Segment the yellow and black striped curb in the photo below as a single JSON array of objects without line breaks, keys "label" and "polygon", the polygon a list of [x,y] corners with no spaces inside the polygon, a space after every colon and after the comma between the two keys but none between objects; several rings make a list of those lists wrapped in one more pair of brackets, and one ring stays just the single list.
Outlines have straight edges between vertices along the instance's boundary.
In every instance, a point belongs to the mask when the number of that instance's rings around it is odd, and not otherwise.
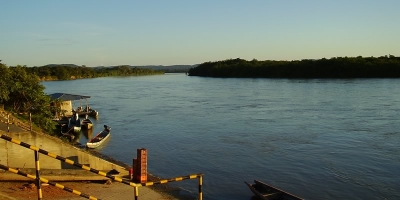
[{"label": "yellow and black striped curb", "polygon": [[32,150],[48,156],[55,159],[59,160],[68,164],[73,165],[77,167],[91,172],[102,176],[107,177],[115,181],[119,182],[135,187],[141,186],[142,185],[138,184],[124,180],[118,177],[113,176],[106,173],[87,166],[79,163],[75,163],[74,161],[55,154],[39,148],[35,146],[29,144],[12,138],[6,135],[0,134],[0,138],[19,145]]},{"label": "yellow and black striped curb", "polygon": [[141,184],[143,186],[149,186],[157,184],[164,184],[170,182],[174,182],[190,179],[194,179],[199,178],[203,176],[203,174],[199,173],[201,174],[196,174],[185,176],[178,177],[167,179],[165,179],[154,182],[138,183]]},{"label": "yellow and black striped curb", "polygon": [[[40,181],[56,187],[85,198],[93,200],[97,200],[97,198],[81,192],[73,189],[71,188],[65,187],[65,186],[48,180],[44,178],[40,178]],[[13,173],[23,176],[33,179],[34,179],[38,178],[34,175],[28,174],[19,170],[8,167],[1,164],[0,163],[0,168]]]},{"label": "yellow and black striped curb", "polygon": [[61,161],[66,163],[91,172],[111,179],[112,180],[123,183],[130,186],[135,187],[145,186],[149,186],[157,184],[164,184],[170,182],[183,181],[181,180],[200,178],[204,175],[202,173],[179,177],[161,180],[155,182],[137,183],[136,183],[121,179],[121,178],[110,175],[106,173],[79,163],[75,163],[74,161],[55,154],[39,148],[30,144],[16,140],[6,135],[0,134],[0,138],[11,142],[32,150],[37,151],[42,154],[46,155],[50,157]]}]

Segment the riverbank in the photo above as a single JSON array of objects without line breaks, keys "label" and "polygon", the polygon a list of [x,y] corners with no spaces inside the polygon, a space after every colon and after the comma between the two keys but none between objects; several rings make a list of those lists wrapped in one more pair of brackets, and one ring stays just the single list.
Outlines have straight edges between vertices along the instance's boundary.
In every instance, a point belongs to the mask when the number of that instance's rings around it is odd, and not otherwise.
[{"label": "riverbank", "polygon": [[[134,188],[130,186],[117,182],[107,182],[107,177],[96,176],[92,173],[78,169],[71,169],[65,170],[61,169],[56,172],[47,172],[52,170],[41,169],[41,174],[44,179],[47,176],[50,181],[54,181],[65,186],[102,199],[113,199],[117,198],[124,199],[130,199],[134,198]],[[0,177],[7,181],[0,181],[0,199],[29,199],[37,197],[37,191],[31,179],[1,170],[0,170]],[[164,184],[148,187],[139,187],[139,197],[141,200],[145,199],[194,199],[196,198],[182,196],[177,188],[171,188]],[[81,199],[83,198],[49,185],[43,185],[43,198],[60,199]],[[16,133],[22,135],[31,133],[26,130],[26,128],[18,126],[19,123],[9,125],[10,134],[8,131],[8,127],[3,116],[0,116],[2,119],[0,123],[0,133],[6,135]],[[129,171],[130,166],[105,155],[103,155],[93,150],[85,151],[90,154],[120,166]],[[148,174],[148,181],[157,181],[161,179],[151,174]],[[99,177],[103,180],[89,180],[94,177]],[[82,172],[78,175],[71,173],[71,171]],[[64,177],[66,177],[64,182],[60,182]],[[56,177],[57,181],[49,177]],[[31,171],[27,173],[33,174],[35,173]],[[0,156],[4,158],[8,156]],[[0,160],[3,165],[5,163]],[[128,178],[125,176],[120,178]],[[59,138],[54,137],[54,138],[59,140]],[[75,179],[75,181],[70,181]]]}]

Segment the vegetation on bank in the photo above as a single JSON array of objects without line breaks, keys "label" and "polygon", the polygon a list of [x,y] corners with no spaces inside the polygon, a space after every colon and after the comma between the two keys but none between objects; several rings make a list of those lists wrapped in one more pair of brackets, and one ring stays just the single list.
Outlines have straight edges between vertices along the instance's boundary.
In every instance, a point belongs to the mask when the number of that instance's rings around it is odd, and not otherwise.
[{"label": "vegetation on bank", "polygon": [[261,61],[255,60],[247,61],[239,58],[213,62],[207,62],[189,70],[189,76],[221,77],[244,78],[400,78],[400,57],[390,56],[372,57],[336,57],[328,59],[324,58],[316,60],[308,59],[289,61],[277,61],[271,60]]},{"label": "vegetation on bank", "polygon": [[69,80],[87,78],[92,78],[114,76],[130,76],[149,75],[164,74],[164,72],[157,70],[140,68],[132,67],[125,65],[113,67],[98,67],[94,68],[90,67],[65,64],[66,65],[48,65],[40,67],[22,67],[28,72],[37,75],[42,81],[49,80]]},{"label": "vegetation on bank", "polygon": [[34,74],[30,74],[22,67],[8,67],[0,62],[0,104],[4,105],[4,110],[13,113],[19,114],[18,116],[25,120],[29,120],[29,113],[31,114],[33,123],[45,131],[51,133],[55,129],[55,124],[52,120],[53,114],[57,109],[50,106],[51,99],[44,91],[45,87],[41,84],[38,77]]},{"label": "vegetation on bank", "polygon": [[67,80],[83,78],[90,78],[110,76],[129,76],[144,75],[163,74],[164,72],[157,71],[150,69],[133,68],[126,66],[121,66],[109,68],[102,68],[74,67],[66,65],[62,65],[38,67],[31,67],[21,66],[9,67],[0,62],[0,105],[8,112],[15,113],[24,120],[29,120],[29,114],[31,114],[33,124],[47,133],[53,133],[55,128],[56,123],[52,120],[54,116],[52,113],[61,112],[60,108],[50,106],[52,100],[49,95],[44,92],[45,87],[39,82],[45,80]]}]

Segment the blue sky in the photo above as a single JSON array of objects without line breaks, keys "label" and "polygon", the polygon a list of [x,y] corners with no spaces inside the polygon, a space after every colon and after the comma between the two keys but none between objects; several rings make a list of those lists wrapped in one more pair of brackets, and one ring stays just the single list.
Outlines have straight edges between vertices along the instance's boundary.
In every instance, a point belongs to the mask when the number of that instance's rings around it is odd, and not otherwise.
[{"label": "blue sky", "polygon": [[70,0],[66,1],[48,0],[0,0],[0,61],[9,66],[19,65],[38,66],[53,63],[57,64],[68,63],[90,66],[129,65],[159,65],[192,64],[235,58],[265,60],[291,60],[328,58],[342,56],[379,56],[391,54],[400,57],[400,0],[394,0],[260,0],[153,0],[142,1],[132,0]]}]

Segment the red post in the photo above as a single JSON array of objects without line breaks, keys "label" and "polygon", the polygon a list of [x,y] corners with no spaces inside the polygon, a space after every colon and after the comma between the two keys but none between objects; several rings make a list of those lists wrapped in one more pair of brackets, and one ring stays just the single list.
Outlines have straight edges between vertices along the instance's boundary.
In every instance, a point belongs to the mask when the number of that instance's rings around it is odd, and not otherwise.
[{"label": "red post", "polygon": [[130,180],[132,181],[133,179],[133,168],[130,168],[129,171]]},{"label": "red post", "polygon": [[147,149],[141,148],[143,149],[137,149],[137,179],[140,183],[144,183],[147,182]]}]

